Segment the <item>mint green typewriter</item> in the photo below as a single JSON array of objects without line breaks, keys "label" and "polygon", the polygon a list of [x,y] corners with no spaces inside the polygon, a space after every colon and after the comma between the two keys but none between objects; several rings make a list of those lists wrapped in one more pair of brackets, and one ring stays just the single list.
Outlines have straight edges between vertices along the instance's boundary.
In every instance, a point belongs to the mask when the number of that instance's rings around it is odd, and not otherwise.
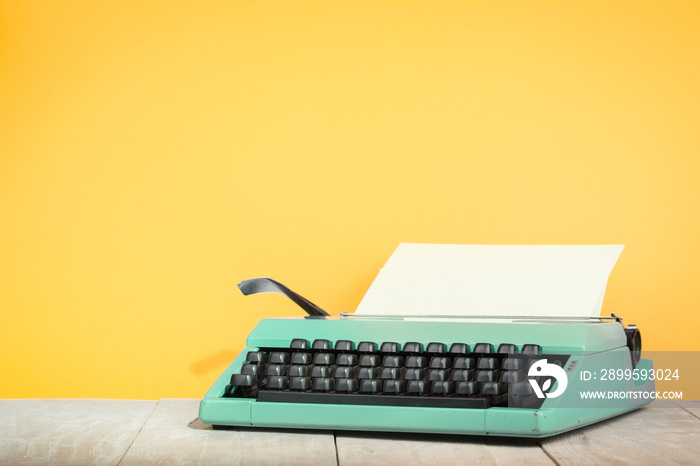
[{"label": "mint green typewriter", "polygon": [[[560,278],[571,289],[571,268],[577,278],[592,283],[593,294],[577,285],[573,293],[578,299],[587,294],[592,296],[583,306],[602,304],[600,267],[588,272],[595,280],[580,276],[578,267],[590,267],[588,253],[572,258],[569,250],[554,248],[554,263],[566,265],[552,268],[550,253],[533,265],[533,258],[505,248],[511,259],[495,268],[513,268],[513,261],[529,264],[524,273],[498,280],[495,294],[484,282],[496,276],[479,262],[483,247],[491,257],[497,247],[479,246],[461,258],[459,252],[471,247],[449,245],[402,245],[384,268],[356,312],[334,317],[275,280],[260,278],[243,281],[238,286],[245,295],[266,292],[283,293],[307,312],[308,316],[264,319],[249,334],[246,347],[206,393],[200,405],[199,419],[216,427],[239,426],[437,433],[529,437],[547,437],[630,411],[651,402],[655,392],[654,381],[633,375],[651,372],[653,362],[641,358],[641,332],[633,325],[624,326],[621,317],[582,316],[577,308],[567,315],[553,315],[552,309],[572,300],[571,293],[555,292],[551,285]],[[425,305],[418,296],[446,281],[450,295],[465,295],[441,300],[438,312],[413,311]],[[481,276],[476,285],[457,290],[447,277],[475,278],[470,270]],[[414,256],[416,247],[422,256],[426,249],[433,255],[435,246],[443,267]],[[521,302],[529,315],[505,315],[515,299]],[[611,266],[609,246],[603,255],[603,292]],[[504,301],[500,287],[514,281],[518,284]],[[483,315],[465,312],[465,307],[489,310]],[[541,286],[558,297],[542,300]],[[469,263],[468,271],[455,269],[450,263]],[[539,314],[535,315],[527,301],[534,301]],[[584,266],[570,265],[576,259],[583,259]],[[546,269],[546,273],[533,273],[533,267]],[[398,282],[401,295],[406,299],[396,299]],[[416,277],[406,270],[420,270]],[[482,298],[472,296],[478,288]],[[608,372],[623,376],[604,377]]]}]

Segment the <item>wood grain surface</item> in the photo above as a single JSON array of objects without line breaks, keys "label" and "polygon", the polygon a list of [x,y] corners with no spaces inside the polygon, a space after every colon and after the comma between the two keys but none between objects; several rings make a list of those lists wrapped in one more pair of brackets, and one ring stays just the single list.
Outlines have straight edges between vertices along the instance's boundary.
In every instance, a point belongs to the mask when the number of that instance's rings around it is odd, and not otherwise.
[{"label": "wood grain surface", "polygon": [[477,464],[481,465],[520,464],[550,465],[554,464],[536,442],[530,440],[449,435],[435,435],[396,433],[369,433],[363,432],[343,433],[337,432],[336,437],[339,465],[364,465],[369,464],[398,465],[417,464],[454,465]]},{"label": "wood grain surface", "polygon": [[698,418],[700,419],[700,400],[688,400],[686,401],[677,401],[676,403],[681,407]]},{"label": "wood grain surface", "polygon": [[249,428],[214,430],[197,419],[199,399],[165,399],[160,401],[86,400],[0,400],[0,464],[121,464],[126,465],[175,464],[310,465],[331,465],[380,464],[384,465],[435,464],[442,466],[472,464],[700,464],[700,401],[655,402],[652,406],[559,436],[538,440],[452,435]]},{"label": "wood grain surface", "polygon": [[119,462],[158,403],[154,401],[97,400],[0,400],[0,464],[63,464],[67,465],[86,464],[111,465]]},{"label": "wood grain surface", "polygon": [[209,426],[196,421],[200,400],[186,399],[165,399],[160,402],[122,461],[121,465],[164,464],[233,464],[256,465],[336,465],[336,458],[333,431],[298,430],[284,429],[235,428],[228,430],[214,430]]},{"label": "wood grain surface", "polygon": [[650,465],[669,464],[700,464],[700,420],[676,404],[670,403],[660,403],[654,407],[648,407],[605,421],[542,441],[541,445],[545,452],[561,464],[574,465],[597,464],[646,464]]}]

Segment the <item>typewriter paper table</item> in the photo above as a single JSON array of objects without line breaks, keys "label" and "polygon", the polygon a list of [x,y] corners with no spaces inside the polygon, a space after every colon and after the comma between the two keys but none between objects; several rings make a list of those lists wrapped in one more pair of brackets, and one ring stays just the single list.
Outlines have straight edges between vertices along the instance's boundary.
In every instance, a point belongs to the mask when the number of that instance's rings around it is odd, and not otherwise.
[{"label": "typewriter paper table", "polygon": [[607,463],[662,464],[698,464],[700,456],[700,401],[688,401],[662,405],[658,403],[625,415],[562,435],[540,440],[526,440],[507,438],[363,432],[237,428],[215,431],[197,419],[199,399],[165,399],[160,401],[84,400],[0,400],[0,463],[5,464],[256,464],[266,465],[403,464],[457,465],[470,464],[603,464]]}]

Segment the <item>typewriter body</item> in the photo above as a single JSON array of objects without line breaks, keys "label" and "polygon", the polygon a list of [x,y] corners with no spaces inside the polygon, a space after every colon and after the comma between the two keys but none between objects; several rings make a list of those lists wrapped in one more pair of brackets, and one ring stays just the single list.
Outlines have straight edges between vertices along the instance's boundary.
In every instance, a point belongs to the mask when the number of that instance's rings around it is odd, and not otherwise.
[{"label": "typewriter body", "polygon": [[[200,420],[215,426],[253,426],[262,427],[415,432],[532,437],[546,437],[580,427],[641,407],[651,401],[655,383],[626,376],[613,380],[599,380],[604,369],[652,369],[652,361],[641,359],[641,335],[634,325],[625,327],[620,317],[469,315],[409,315],[358,313],[332,317],[316,306],[272,279],[254,279],[238,285],[244,293],[275,292],[285,294],[311,314],[303,317],[262,319],[247,337],[246,346],[205,395],[200,406]],[[582,392],[624,393],[624,399],[589,399],[581,396]]]}]

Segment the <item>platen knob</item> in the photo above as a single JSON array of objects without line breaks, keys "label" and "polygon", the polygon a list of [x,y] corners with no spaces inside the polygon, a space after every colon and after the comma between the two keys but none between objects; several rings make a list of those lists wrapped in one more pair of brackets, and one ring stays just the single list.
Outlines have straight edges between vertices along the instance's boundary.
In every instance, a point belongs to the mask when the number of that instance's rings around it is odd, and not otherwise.
[{"label": "platen knob", "polygon": [[641,358],[641,349],[642,343],[641,338],[641,334],[636,325],[628,325],[625,329],[625,334],[627,338],[627,345],[630,351],[632,366],[633,370],[639,362]]}]

